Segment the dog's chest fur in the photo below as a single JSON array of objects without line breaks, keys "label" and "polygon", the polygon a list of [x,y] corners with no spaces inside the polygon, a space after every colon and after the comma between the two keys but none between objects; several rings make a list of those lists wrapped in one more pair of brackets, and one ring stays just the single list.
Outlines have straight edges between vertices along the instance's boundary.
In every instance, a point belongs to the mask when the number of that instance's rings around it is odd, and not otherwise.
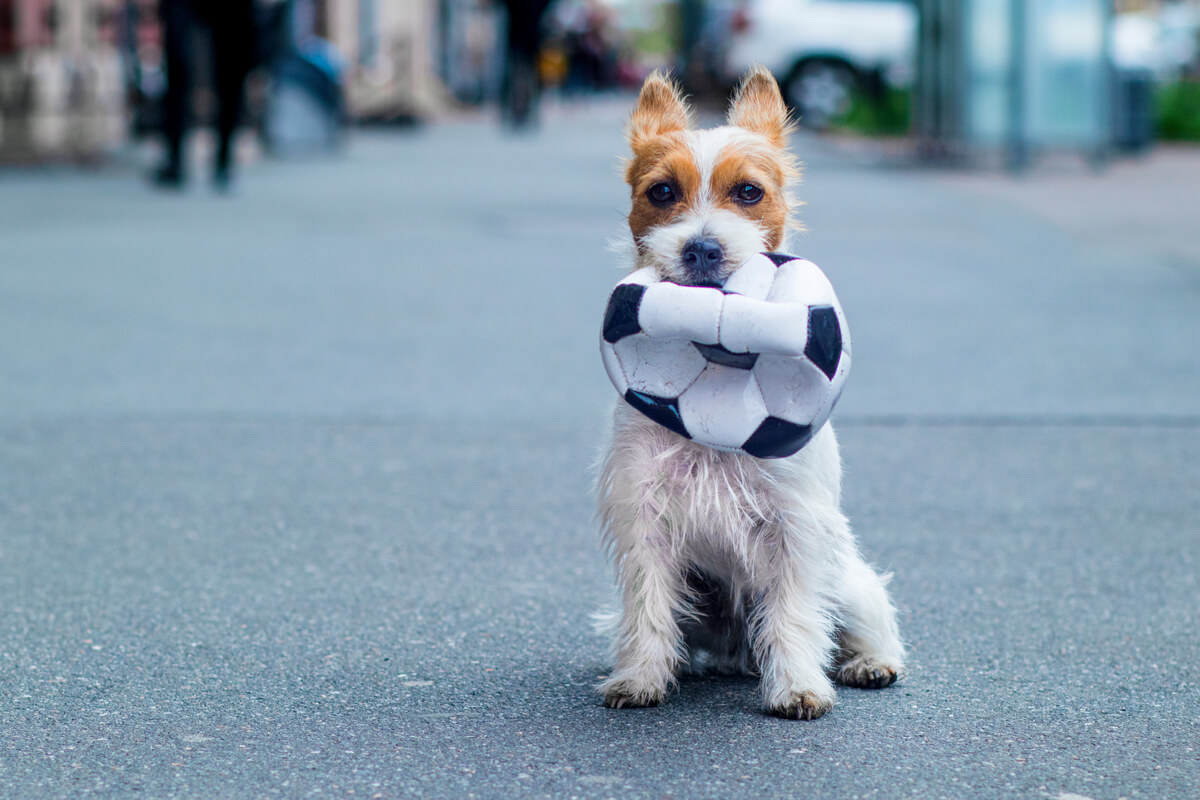
[{"label": "dog's chest fur", "polygon": [[706,447],[684,440],[622,404],[617,408],[613,442],[601,476],[602,495],[614,504],[602,503],[602,513],[617,513],[620,508],[641,508],[656,518],[652,527],[660,541],[655,544],[670,551],[676,558],[706,571],[726,574],[754,583],[754,574],[770,567],[779,554],[781,529],[794,530],[792,517],[804,514],[808,500],[819,499],[836,504],[837,485],[829,485],[838,458],[832,434],[820,435],[795,457],[778,460],[762,460]]}]

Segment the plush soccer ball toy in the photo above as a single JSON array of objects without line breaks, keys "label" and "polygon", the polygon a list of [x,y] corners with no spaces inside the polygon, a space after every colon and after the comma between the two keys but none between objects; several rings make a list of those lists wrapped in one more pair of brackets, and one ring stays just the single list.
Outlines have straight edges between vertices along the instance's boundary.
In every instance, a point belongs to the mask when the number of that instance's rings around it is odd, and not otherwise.
[{"label": "plush soccer ball toy", "polygon": [[603,361],[611,381],[628,403],[649,418],[680,435],[707,446],[763,458],[787,457],[799,451],[827,420],[840,394],[851,363],[849,331],[840,305],[827,276],[810,261],[783,253],[756,254],[733,272],[722,288],[684,286],[659,280],[653,268],[641,269],[619,282],[608,299],[600,344]]}]

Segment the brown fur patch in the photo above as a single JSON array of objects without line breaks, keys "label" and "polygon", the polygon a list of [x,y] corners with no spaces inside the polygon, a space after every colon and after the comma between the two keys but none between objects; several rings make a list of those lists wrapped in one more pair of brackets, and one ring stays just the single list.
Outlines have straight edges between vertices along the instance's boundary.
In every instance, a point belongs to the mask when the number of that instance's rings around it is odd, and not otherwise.
[{"label": "brown fur patch", "polygon": [[788,138],[794,127],[776,81],[767,68],[757,65],[748,72],[732,99],[727,117],[728,124],[764,135],[774,147],[781,149],[786,147]]},{"label": "brown fur patch", "polygon": [[[643,235],[652,228],[671,222],[695,202],[702,192],[701,175],[682,134],[678,132],[657,138],[630,161],[626,171],[626,179],[631,188],[632,205],[629,217],[629,225],[635,241],[639,243]],[[676,203],[663,207],[653,204],[647,197],[648,190],[659,182],[667,182],[676,190]]]},{"label": "brown fur patch", "polygon": [[[731,210],[757,222],[764,232],[766,248],[773,251],[782,244],[789,212],[785,186],[787,171],[777,152],[766,148],[737,148],[724,150],[714,167],[711,183],[711,193],[718,206]],[[760,201],[752,205],[736,202],[735,193],[746,183],[751,183],[762,189],[764,193]]]},{"label": "brown fur patch", "polygon": [[658,137],[677,131],[685,130],[691,127],[691,112],[684,100],[678,86],[661,72],[655,71],[645,80],[627,128],[627,140],[635,153],[648,146]]}]

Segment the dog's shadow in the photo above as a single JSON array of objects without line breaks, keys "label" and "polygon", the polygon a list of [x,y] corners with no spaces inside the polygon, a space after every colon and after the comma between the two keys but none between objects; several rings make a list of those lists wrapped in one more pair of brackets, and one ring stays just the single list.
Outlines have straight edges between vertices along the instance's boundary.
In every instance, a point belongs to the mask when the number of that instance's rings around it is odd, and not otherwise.
[{"label": "dog's shadow", "polygon": [[710,671],[681,674],[661,705],[648,709],[609,709],[605,707],[602,694],[596,689],[605,670],[597,665],[593,670],[577,671],[576,686],[586,683],[590,690],[590,699],[593,705],[603,711],[616,715],[636,714],[640,711],[654,711],[665,712],[671,709],[686,709],[692,712],[702,711],[707,714],[741,714],[764,717],[759,692],[759,678],[753,675],[725,673]]},{"label": "dog's shadow", "polygon": [[[590,704],[604,712],[616,715],[636,714],[640,711],[670,712],[672,708],[689,716],[694,713],[746,716],[774,719],[763,707],[760,691],[760,679],[757,675],[742,673],[731,673],[709,670],[698,672],[685,672],[681,674],[661,705],[648,709],[607,709],[597,687],[606,671],[596,664],[591,670],[577,670],[572,685],[576,701],[580,690],[587,687]],[[840,705],[851,705],[869,701],[876,696],[883,697],[896,690],[896,685],[881,690],[851,687],[835,681]]]},{"label": "dog's shadow", "polygon": [[677,702],[704,708],[712,711],[717,710],[747,712],[759,716],[763,715],[759,691],[760,679],[756,676],[741,674],[728,674],[716,672],[681,675],[674,691],[668,695],[667,703]]}]

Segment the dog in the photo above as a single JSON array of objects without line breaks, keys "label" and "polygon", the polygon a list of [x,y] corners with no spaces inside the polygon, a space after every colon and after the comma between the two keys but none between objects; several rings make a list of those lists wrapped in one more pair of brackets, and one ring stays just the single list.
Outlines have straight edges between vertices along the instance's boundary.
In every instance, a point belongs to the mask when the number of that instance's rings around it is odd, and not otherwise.
[{"label": "dog", "polygon": [[[863,561],[840,505],[841,463],[835,432],[827,423],[802,450],[789,458],[765,460],[697,445],[618,402],[610,441],[599,466],[597,497],[603,540],[615,570],[622,608],[601,621],[613,638],[615,665],[599,687],[610,708],[650,707],[662,703],[682,670],[758,674],[765,711],[784,718],[812,720],[826,713],[835,701],[834,679],[847,686],[876,689],[889,686],[903,675],[905,653],[884,578]],[[788,193],[800,170],[787,148],[793,125],[775,79],[765,68],[749,71],[734,95],[723,127],[694,130],[691,111],[676,85],[660,72],[649,76],[642,87],[626,131],[631,154],[624,169],[631,190],[629,270],[653,267],[662,279],[686,285],[721,285],[748,256],[783,247],[797,203]]]}]

